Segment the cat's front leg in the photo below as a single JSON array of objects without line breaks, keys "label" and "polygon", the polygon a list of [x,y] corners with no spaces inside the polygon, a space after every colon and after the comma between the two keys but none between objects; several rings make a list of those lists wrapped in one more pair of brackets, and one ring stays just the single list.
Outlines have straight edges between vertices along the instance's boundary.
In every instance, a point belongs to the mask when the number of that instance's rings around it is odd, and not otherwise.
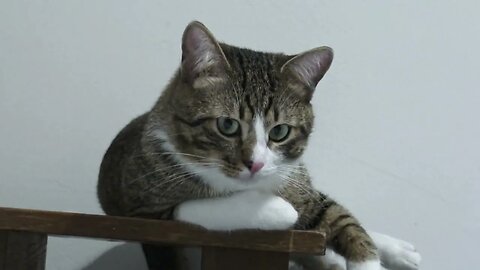
[{"label": "cat's front leg", "polygon": [[331,249],[337,254],[341,255],[345,260],[347,270],[380,270],[382,269],[376,245],[372,239],[361,225],[356,218],[351,215],[348,210],[331,199],[327,196],[315,190],[307,190],[312,186],[305,185],[299,191],[296,187],[286,188],[281,192],[286,199],[294,205],[301,215],[295,228],[305,230],[318,230],[326,232],[327,247]]},{"label": "cat's front leg", "polygon": [[[391,270],[417,270],[421,261],[421,257],[413,245],[405,241],[395,238],[391,236],[375,232],[369,231],[368,233],[377,247],[382,266],[386,269]],[[303,270],[316,269],[329,269],[334,266],[340,269],[345,269],[346,265],[345,259],[330,249],[327,249],[324,256],[300,256],[296,259],[303,265],[308,265]]]},{"label": "cat's front leg", "polygon": [[252,229],[279,230],[292,228],[296,222],[298,217],[298,213],[291,204],[280,197],[272,194],[254,190],[238,192],[228,197],[202,199],[187,201],[177,206],[174,215],[176,220],[196,224],[211,230],[225,230]]},{"label": "cat's front leg", "polygon": [[377,247],[372,239],[356,219],[342,206],[332,200],[326,199],[323,205],[323,210],[319,213],[323,218],[316,227],[327,232],[327,245],[337,253],[341,255],[346,259],[346,270],[381,270],[382,268],[378,253]]},{"label": "cat's front leg", "polygon": [[[297,220],[298,214],[291,204],[279,197],[272,194],[255,191],[244,191],[232,195],[228,197],[200,199],[183,202],[176,207],[174,214],[176,220],[190,223],[198,225],[210,230],[216,230],[227,231],[241,229],[263,229],[267,230],[280,229],[287,229],[293,227]],[[188,265],[188,269],[200,269],[199,264],[200,250],[191,249],[189,250],[183,250],[182,255],[184,259],[183,264]]]}]

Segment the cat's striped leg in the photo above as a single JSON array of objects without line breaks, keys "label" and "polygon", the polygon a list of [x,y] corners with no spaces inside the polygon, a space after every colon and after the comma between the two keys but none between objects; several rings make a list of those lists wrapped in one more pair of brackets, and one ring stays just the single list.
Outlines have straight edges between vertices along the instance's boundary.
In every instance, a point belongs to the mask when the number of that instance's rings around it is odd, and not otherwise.
[{"label": "cat's striped leg", "polygon": [[381,266],[376,245],[365,230],[360,224],[357,219],[350,214],[348,210],[314,188],[308,178],[303,174],[293,175],[290,182],[277,192],[293,205],[300,215],[295,226],[296,229],[309,230],[318,230],[326,232],[327,240],[327,246],[345,258],[348,270],[380,270]]},{"label": "cat's striped leg", "polygon": [[300,214],[299,220],[296,226],[299,229],[318,229],[327,233],[327,246],[345,258],[347,270],[378,270],[382,269],[376,246],[366,231],[360,224],[357,219],[350,214],[345,208],[321,193],[312,189],[311,186],[304,185],[301,189],[296,188],[284,190],[288,199],[297,209]]},{"label": "cat's striped leg", "polygon": [[364,228],[360,224],[357,219],[352,216],[344,207],[331,200],[327,199],[324,203],[320,212],[321,218],[317,227],[327,231],[327,243],[333,250],[344,257],[346,261],[347,270],[381,270],[381,265],[376,246]]},{"label": "cat's striped leg", "polygon": [[[394,270],[415,270],[419,269],[419,264],[421,260],[421,257],[412,244],[396,238],[376,232],[368,231],[368,233],[377,247],[383,269]],[[334,269],[339,270],[345,270],[346,262],[344,258],[336,253],[328,247],[324,256],[306,256],[306,255],[294,257],[295,261],[299,263],[302,267],[298,267],[297,269],[310,270],[327,269],[326,270]],[[289,268],[292,270],[296,268]]]}]

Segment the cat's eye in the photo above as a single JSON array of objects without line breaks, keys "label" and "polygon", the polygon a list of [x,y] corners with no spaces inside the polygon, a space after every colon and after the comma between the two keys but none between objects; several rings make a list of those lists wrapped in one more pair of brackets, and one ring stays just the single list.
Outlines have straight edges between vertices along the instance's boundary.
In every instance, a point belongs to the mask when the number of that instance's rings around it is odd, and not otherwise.
[{"label": "cat's eye", "polygon": [[275,142],[280,142],[285,140],[288,136],[290,132],[291,127],[290,126],[285,124],[281,124],[274,127],[270,130],[269,135],[270,140],[274,141]]},{"label": "cat's eye", "polygon": [[223,135],[228,136],[232,136],[237,134],[239,130],[240,126],[239,122],[236,120],[231,118],[225,117],[221,117],[217,118],[217,127],[218,129]]}]

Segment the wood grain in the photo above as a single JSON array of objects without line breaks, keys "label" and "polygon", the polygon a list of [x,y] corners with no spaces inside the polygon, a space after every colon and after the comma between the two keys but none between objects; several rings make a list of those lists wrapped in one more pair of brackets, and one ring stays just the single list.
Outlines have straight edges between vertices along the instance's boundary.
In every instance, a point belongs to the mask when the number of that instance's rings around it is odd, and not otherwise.
[{"label": "wood grain", "polygon": [[325,246],[325,234],[317,231],[267,231],[249,230],[230,232],[212,232],[195,226],[173,221],[166,221],[146,219],[59,212],[5,208],[0,208],[0,230],[11,230],[25,232],[32,232],[51,235],[72,236],[151,243],[172,245],[218,247],[279,252],[297,253],[324,254]]},{"label": "wood grain", "polygon": [[25,232],[5,231],[0,231],[0,270],[44,270],[45,268],[46,256],[47,234]]}]

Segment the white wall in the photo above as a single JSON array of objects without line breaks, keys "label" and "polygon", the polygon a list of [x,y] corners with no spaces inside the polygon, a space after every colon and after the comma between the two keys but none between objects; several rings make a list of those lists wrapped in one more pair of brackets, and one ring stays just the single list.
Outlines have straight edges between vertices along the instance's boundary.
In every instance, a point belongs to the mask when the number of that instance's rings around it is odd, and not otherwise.
[{"label": "white wall", "polygon": [[[316,132],[306,157],[318,186],[345,204],[370,228],[413,241],[424,256],[423,269],[470,269],[476,264],[480,231],[480,120],[479,72],[480,68],[480,5],[473,1],[277,1],[168,1],[45,1],[1,0],[0,5],[0,205],[5,206],[100,213],[95,194],[96,177],[103,152],[117,131],[132,118],[148,109],[156,99],[179,62],[181,31],[191,19],[200,19],[223,41],[258,49],[294,53],[321,45],[330,45],[337,51],[334,65],[317,89],[314,101],[317,114]],[[51,239],[48,257],[48,269],[106,269],[100,266],[108,261],[108,254],[88,268],[89,263],[111,247],[110,243],[83,240]],[[120,246],[107,252],[125,254],[115,260],[142,260],[137,247]],[[122,261],[118,269],[132,269]]]}]

